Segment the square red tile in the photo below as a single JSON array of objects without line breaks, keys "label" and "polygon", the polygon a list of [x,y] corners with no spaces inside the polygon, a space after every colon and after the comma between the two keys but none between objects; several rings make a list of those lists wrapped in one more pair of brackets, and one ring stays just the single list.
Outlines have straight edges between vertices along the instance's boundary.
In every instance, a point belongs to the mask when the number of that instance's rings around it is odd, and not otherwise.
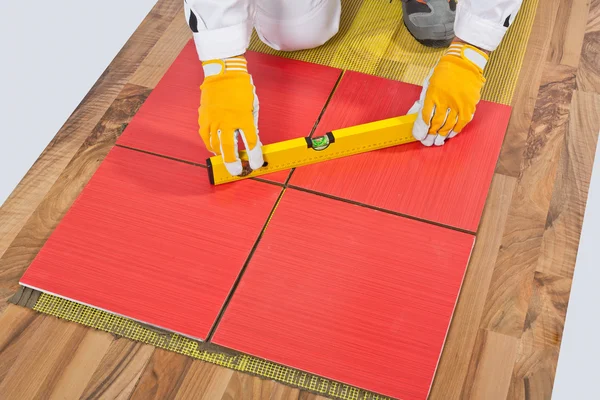
[{"label": "square red tile", "polygon": [[[206,161],[212,154],[205,149],[198,132],[198,111],[200,95],[200,86],[203,80],[203,71],[192,40],[185,47],[140,109],[119,139],[118,144],[204,165]],[[259,125],[261,143],[267,144],[309,135],[325,105],[341,73],[339,69],[249,51],[246,55],[250,74],[252,74],[260,104]],[[284,183],[289,174],[289,170],[264,176],[263,178]]]},{"label": "square red tile", "polygon": [[[378,207],[422,219],[474,232],[478,226],[511,112],[511,107],[488,102],[480,102],[474,119],[464,131],[441,147],[427,148],[418,142],[303,167],[296,169],[290,181],[292,185]],[[353,72],[349,72],[344,75],[321,120],[314,135],[320,135],[332,130],[393,117],[405,114],[420,95],[421,87]]]},{"label": "square red tile", "polygon": [[127,149],[116,147],[109,154],[21,279],[21,284],[198,339],[206,337],[279,196],[281,189],[273,185],[249,180],[215,188],[208,183],[204,168]]},{"label": "square red tile", "polygon": [[284,194],[218,327],[212,341],[217,344],[321,376],[401,399],[425,399],[431,385],[474,241],[472,235],[339,201],[289,189]]}]

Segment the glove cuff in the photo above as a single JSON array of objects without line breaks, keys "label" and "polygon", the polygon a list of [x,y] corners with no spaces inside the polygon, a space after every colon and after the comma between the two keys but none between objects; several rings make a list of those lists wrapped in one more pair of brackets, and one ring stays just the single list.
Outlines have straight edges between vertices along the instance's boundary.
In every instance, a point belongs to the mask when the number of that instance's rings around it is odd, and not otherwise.
[{"label": "glove cuff", "polygon": [[241,72],[248,73],[247,66],[247,62],[244,56],[238,56],[230,58],[209,60],[202,63],[205,77],[220,75],[224,74],[228,72]]},{"label": "glove cuff", "polygon": [[475,66],[482,72],[487,64],[489,57],[486,53],[471,45],[463,43],[452,43],[445,55],[458,57],[470,62]]}]

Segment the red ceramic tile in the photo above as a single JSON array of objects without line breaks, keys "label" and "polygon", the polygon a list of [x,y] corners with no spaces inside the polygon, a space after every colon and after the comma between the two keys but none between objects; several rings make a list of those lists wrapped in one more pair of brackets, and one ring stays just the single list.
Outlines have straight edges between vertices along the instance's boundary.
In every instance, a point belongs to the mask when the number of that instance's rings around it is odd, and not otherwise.
[{"label": "red ceramic tile", "polygon": [[[289,184],[379,207],[423,219],[475,232],[478,226],[511,112],[510,107],[481,101],[474,120],[464,131],[441,147],[426,148],[418,142],[299,168],[293,174]],[[421,87],[362,74],[349,72],[343,78],[327,108],[315,134],[323,134],[327,131],[406,114],[419,95]]]},{"label": "red ceramic tile", "polygon": [[[130,123],[118,141],[119,144],[187,161],[203,164],[212,154],[205,149],[198,133],[198,111],[200,95],[199,88],[203,79],[203,70],[192,41],[190,41],[169,69]],[[262,144],[267,144],[309,135],[336,83],[341,71],[333,68],[259,53],[247,52],[249,70],[252,74],[260,104],[259,127]],[[285,172],[262,177],[281,182],[287,178],[289,172]]]},{"label": "red ceramic tile", "polygon": [[116,146],[110,153],[21,279],[21,284],[199,339],[205,338],[278,197],[280,189],[273,185],[247,180],[234,185],[212,187],[205,178],[206,169]]},{"label": "red ceramic tile", "polygon": [[474,241],[474,236],[445,228],[306,193],[287,189],[216,331],[213,342],[246,353],[389,396],[405,399],[425,399],[432,381]]}]

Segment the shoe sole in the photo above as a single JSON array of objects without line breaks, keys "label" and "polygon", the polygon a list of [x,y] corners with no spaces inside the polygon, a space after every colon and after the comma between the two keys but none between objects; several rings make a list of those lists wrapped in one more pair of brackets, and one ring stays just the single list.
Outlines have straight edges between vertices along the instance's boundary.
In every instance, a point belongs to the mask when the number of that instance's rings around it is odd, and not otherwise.
[{"label": "shoe sole", "polygon": [[454,37],[447,39],[438,39],[440,40],[432,39],[420,39],[415,36],[411,31],[406,23],[403,18],[404,25],[413,38],[421,44],[427,47],[434,48],[442,48],[450,46],[450,45],[454,39]]}]

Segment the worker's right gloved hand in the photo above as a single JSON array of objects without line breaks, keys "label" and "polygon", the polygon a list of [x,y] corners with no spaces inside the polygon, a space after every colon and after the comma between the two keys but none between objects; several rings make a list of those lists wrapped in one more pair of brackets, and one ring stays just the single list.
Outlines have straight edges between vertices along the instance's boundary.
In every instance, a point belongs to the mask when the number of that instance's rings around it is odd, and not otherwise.
[{"label": "worker's right gloved hand", "polygon": [[246,172],[240,160],[238,152],[238,139],[243,140],[249,159],[249,166],[253,171],[263,166],[262,144],[259,139],[257,126],[259,105],[251,75],[247,72],[247,62],[242,55],[234,58],[211,60],[203,62],[205,78],[201,86],[201,96],[199,112],[199,132],[208,150],[223,157],[226,168],[231,175],[236,176]]}]

